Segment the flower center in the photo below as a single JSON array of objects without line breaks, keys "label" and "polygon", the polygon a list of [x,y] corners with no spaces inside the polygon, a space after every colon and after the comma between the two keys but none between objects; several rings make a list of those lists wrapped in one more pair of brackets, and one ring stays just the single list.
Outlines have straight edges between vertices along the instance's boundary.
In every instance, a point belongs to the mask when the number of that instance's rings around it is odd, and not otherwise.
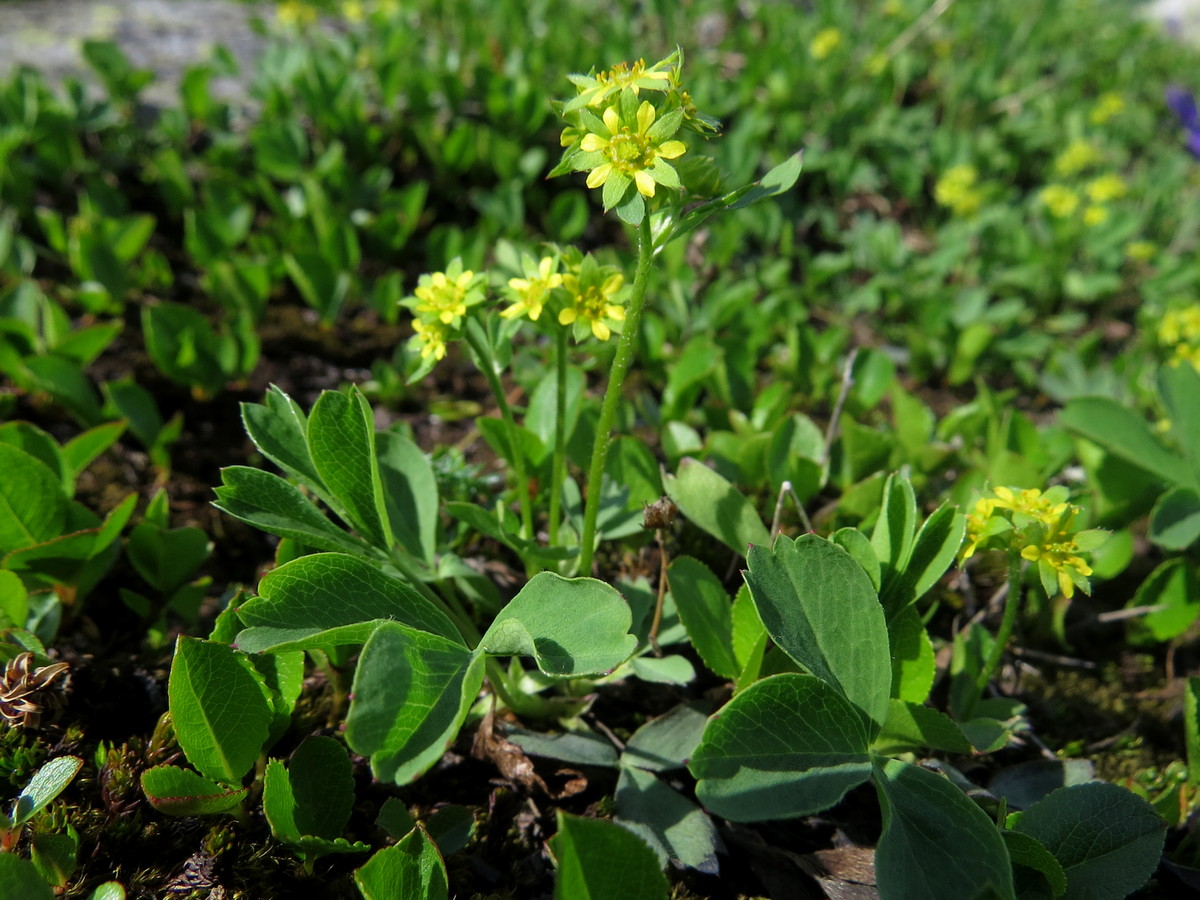
[{"label": "flower center", "polygon": [[606,308],[608,304],[606,295],[596,286],[591,286],[586,289],[580,297],[579,303],[584,314],[588,317],[594,319],[604,318]]},{"label": "flower center", "polygon": [[630,132],[626,127],[620,134],[614,135],[609,144],[608,155],[616,169],[625,173],[640,171],[649,167],[653,162],[653,155],[650,149],[649,142],[644,136]]}]

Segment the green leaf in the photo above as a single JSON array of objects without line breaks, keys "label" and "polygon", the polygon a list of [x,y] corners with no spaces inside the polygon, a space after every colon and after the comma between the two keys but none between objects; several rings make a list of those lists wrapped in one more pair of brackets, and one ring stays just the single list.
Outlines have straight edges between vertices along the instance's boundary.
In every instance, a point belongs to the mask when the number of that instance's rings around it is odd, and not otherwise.
[{"label": "green leaf", "polygon": [[739,689],[743,678],[749,679],[747,683],[757,679],[768,637],[757,608],[747,586],[743,583],[734,599],[732,610],[732,644],[739,668]]},{"label": "green leaf", "polygon": [[83,764],[83,759],[75,756],[61,756],[53,759],[42,765],[16,799],[11,819],[11,826],[15,828],[24,824],[40,811],[46,807],[65,789],[76,776]]},{"label": "green leaf", "polygon": [[1095,782],[1058,789],[1023,813],[1012,830],[1037,838],[1057,859],[1067,874],[1066,900],[1120,900],[1144,885],[1158,865],[1164,844],[1166,824],[1145,800],[1114,784]]},{"label": "green leaf", "polygon": [[765,678],[745,689],[709,719],[704,735],[689,763],[689,769],[698,780],[697,797],[707,809],[734,821],[763,821],[817,813],[836,804],[848,790],[865,781],[870,773],[869,736],[863,717],[836,688],[813,676],[788,673]]},{"label": "green leaf", "polygon": [[676,476],[665,476],[664,488],[686,517],[704,531],[720,540],[738,554],[745,555],[750,544],[767,545],[770,541],[770,535],[750,501],[722,476],[696,460],[683,459]]},{"label": "green leaf", "polygon": [[558,866],[555,900],[668,900],[668,885],[654,853],[641,838],[621,826],[602,820],[576,817],[558,811],[558,832],[549,842]]},{"label": "green leaf", "polygon": [[942,776],[899,760],[886,760],[875,764],[875,781],[883,813],[883,831],[876,850],[875,863],[880,894],[892,900],[961,900],[969,898],[1014,898],[1011,867],[1005,845],[996,826],[982,809]]},{"label": "green leaf", "polygon": [[944,504],[928,517],[918,532],[909,554],[900,570],[884,580],[880,600],[890,618],[897,610],[913,603],[927,592],[942,577],[952,564],[961,546],[966,529],[966,518],[953,506]]},{"label": "green leaf", "polygon": [[377,778],[401,784],[409,782],[433,765],[455,738],[482,684],[484,656],[470,652],[460,643],[394,622],[382,623],[364,645],[352,686],[353,699],[346,720],[346,740],[354,751],[371,757],[372,770]]},{"label": "green leaf", "polygon": [[[273,653],[253,654],[247,657],[260,676],[263,692],[274,713],[265,746],[268,750],[289,728],[293,711],[302,690],[305,671],[305,654],[300,651],[278,651]],[[213,635],[212,640],[218,639]]]},{"label": "green leaf", "polygon": [[366,400],[355,387],[349,395],[328,391],[321,394],[311,412],[308,423],[308,443],[318,475],[336,500],[345,510],[351,526],[376,547],[389,551],[394,543],[383,495],[383,487],[376,456],[376,440],[372,412]]},{"label": "green leaf", "polygon": [[874,589],[878,591],[881,585],[882,573],[881,563],[876,551],[869,538],[856,528],[845,527],[838,530],[828,537],[831,542],[841,547],[861,566],[868,576]]},{"label": "green leaf", "polygon": [[132,530],[126,544],[126,556],[140,576],[154,588],[165,595],[169,595],[190,580],[208,555],[211,548],[206,532],[198,528],[186,527],[164,530],[152,524],[142,523]]},{"label": "green leaf", "polygon": [[[1058,860],[1037,840],[1028,835],[1005,829],[1001,834],[1014,867],[1020,866],[1033,870],[1042,875],[1053,896],[1058,897],[1065,893],[1067,886],[1067,876]],[[1017,873],[1020,882],[1021,874]]]},{"label": "green leaf", "polygon": [[866,717],[872,738],[886,718],[892,678],[888,634],[883,611],[867,575],[845,550],[815,535],[804,535],[794,541],[781,535],[772,551],[760,546],[751,547],[745,578],[770,637],[793,660],[840,691]]},{"label": "green leaf", "polygon": [[589,731],[550,733],[528,731],[517,726],[505,727],[505,737],[531,755],[545,757],[577,765],[586,765],[616,768],[618,764],[617,752],[609,740]]},{"label": "green leaf", "polygon": [[248,788],[237,788],[215,782],[186,769],[168,765],[162,765],[144,771],[140,779],[144,794],[155,809],[167,815],[184,816],[211,815],[230,811],[242,803],[248,792]]},{"label": "green leaf", "polygon": [[1200,537],[1200,492],[1191,487],[1179,486],[1169,490],[1159,498],[1150,515],[1149,539],[1166,550],[1184,551]]},{"label": "green leaf", "polygon": [[55,900],[55,895],[52,889],[40,875],[33,863],[12,853],[1,853],[0,858],[0,895],[25,900]]},{"label": "green leaf", "polygon": [[59,832],[33,831],[30,837],[30,848],[32,861],[45,880],[57,888],[64,888],[77,863],[77,856],[79,844],[79,834],[72,824],[67,823],[64,831]]},{"label": "green leaf", "polygon": [[1133,640],[1163,642],[1173,639],[1186,631],[1200,614],[1200,586],[1194,565],[1185,558],[1174,558],[1163,562],[1148,575],[1127,605],[1131,607],[1162,607],[1131,622],[1129,628]]},{"label": "green leaf", "polygon": [[305,739],[293,754],[288,764],[288,773],[296,798],[295,823],[301,834],[322,837],[332,840],[340,836],[349,821],[354,799],[354,783],[351,762],[343,745],[332,737],[312,736]]},{"label": "green leaf", "polygon": [[309,860],[333,853],[354,853],[368,851],[369,846],[360,842],[351,843],[340,836],[349,820],[354,798],[354,784],[351,764],[344,747],[332,737],[317,736],[307,738],[294,753],[287,768],[278,760],[272,760],[265,770],[263,790],[263,809],[276,837],[292,846],[300,858]]},{"label": "green leaf", "polygon": [[40,543],[60,535],[67,519],[67,500],[60,477],[37,458],[10,444],[0,442],[0,471],[4,471],[4,477],[0,479],[0,553]]},{"label": "green leaf", "polygon": [[790,189],[798,179],[802,167],[803,151],[799,151],[772,169],[759,181],[743,187],[721,197],[703,204],[690,212],[656,241],[656,250],[676,239],[692,232],[711,215],[721,209],[738,209],[782,193]]},{"label": "green leaf", "polygon": [[307,434],[308,422],[301,408],[285,393],[273,385],[267,392],[264,405],[241,403],[241,415],[245,430],[258,449],[269,459],[286,472],[317,490],[324,498],[330,493],[318,475],[309,450]]},{"label": "green leaf", "polygon": [[706,565],[691,557],[679,556],[671,561],[668,577],[671,592],[680,618],[696,651],[711,671],[724,678],[736,678],[741,669],[734,652],[733,639],[732,603],[722,584]]},{"label": "green leaf", "polygon": [[263,692],[259,676],[245,655],[223,644],[182,636],[177,641],[168,684],[168,696],[176,737],[188,760],[202,775],[225,784],[237,784],[255,763],[267,738],[273,713]]},{"label": "green leaf", "polygon": [[217,500],[215,507],[240,520],[273,534],[298,541],[310,547],[322,550],[338,550],[359,554],[370,551],[369,544],[337,527],[324,513],[295,486],[276,475],[250,467],[232,466],[221,469],[223,485],[215,489]]},{"label": "green leaf", "polygon": [[717,874],[719,867],[716,853],[724,847],[711,820],[698,806],[664,783],[650,772],[634,767],[622,767],[615,794],[616,821],[646,841],[658,856],[660,867],[665,867],[670,859],[678,860],[683,866],[709,874]]},{"label": "green leaf", "polygon": [[894,756],[927,748],[960,754],[970,754],[972,747],[961,728],[949,717],[937,710],[917,703],[892,698],[889,707],[889,714],[883,728],[874,740],[872,748],[879,754]]},{"label": "green leaf", "polygon": [[621,764],[657,772],[683,768],[701,739],[707,724],[707,714],[695,705],[681,704],[665,714],[642,725],[627,742],[621,758]]},{"label": "green leaf", "polygon": [[54,438],[33,424],[21,421],[14,421],[0,425],[0,442],[11,446],[23,451],[43,464],[62,481],[64,493],[70,497],[74,491],[74,479],[70,474],[61,450]]},{"label": "green leaf", "polygon": [[1059,421],[1072,432],[1091,441],[1126,462],[1157,477],[1170,485],[1186,485],[1200,487],[1194,475],[1182,457],[1165,447],[1142,417],[1127,407],[1106,398],[1084,397],[1071,400],[1059,415]]},{"label": "green leaf", "polygon": [[1158,368],[1158,388],[1169,419],[1171,432],[1190,465],[1194,483],[1200,479],[1200,375],[1192,365],[1163,365]]},{"label": "green leaf", "polygon": [[95,427],[83,432],[67,442],[62,448],[62,457],[72,484],[85,469],[101,454],[115,443],[125,431],[127,425],[123,422],[115,422]]},{"label": "green leaf", "polygon": [[122,885],[118,882],[114,881],[110,881],[96,887],[93,892],[89,895],[88,900],[126,900],[126,893]]},{"label": "green leaf", "polygon": [[1190,676],[1187,681],[1185,690],[1184,723],[1189,782],[1200,783],[1200,677]]},{"label": "green leaf", "polygon": [[436,845],[421,827],[417,827],[395,845],[379,851],[363,866],[355,871],[355,882],[365,900],[446,900],[448,893],[447,875],[444,863]]},{"label": "green leaf", "polygon": [[565,578],[549,571],[534,576],[497,616],[481,640],[479,649],[493,655],[532,656],[541,670],[549,675],[564,677],[606,673],[628,658],[636,648],[637,638],[630,633],[631,613],[628,604],[612,586],[591,578]]},{"label": "green leaf", "polygon": [[359,557],[330,553],[299,557],[265,574],[258,585],[259,596],[238,607],[238,615],[248,627],[238,635],[238,646],[251,652],[331,646],[336,644],[361,643],[374,629],[376,620],[391,619],[461,643],[458,631],[445,613],[399,579],[392,578]]},{"label": "green leaf", "polygon": [[892,694],[895,698],[922,704],[927,698],[932,687],[936,672],[936,660],[933,646],[920,615],[911,604],[900,609],[888,622],[892,669]]},{"label": "green leaf", "polygon": [[871,538],[872,545],[881,564],[881,583],[886,584],[895,580],[904,569],[911,552],[916,533],[918,510],[912,485],[907,478],[897,474],[890,474],[885,482],[881,507]]},{"label": "green leaf", "polygon": [[398,432],[384,431],[377,436],[377,448],[380,473],[384,487],[389,520],[399,544],[412,555],[432,566],[435,557],[439,507],[437,482],[433,468],[425,453],[411,440]]},{"label": "green leaf", "polygon": [[24,628],[30,609],[28,591],[18,575],[11,571],[0,569],[0,629]]}]

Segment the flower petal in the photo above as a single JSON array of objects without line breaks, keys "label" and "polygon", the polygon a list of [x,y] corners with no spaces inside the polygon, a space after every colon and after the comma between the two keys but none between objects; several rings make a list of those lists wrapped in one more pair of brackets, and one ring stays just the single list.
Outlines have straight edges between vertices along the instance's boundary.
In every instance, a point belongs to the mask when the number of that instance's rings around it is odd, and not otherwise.
[{"label": "flower petal", "polygon": [[654,178],[648,170],[639,170],[634,173],[634,179],[640,193],[648,197],[653,197],[655,193],[655,188],[656,184]]},{"label": "flower petal", "polygon": [[611,106],[604,111],[602,118],[605,126],[606,126],[611,136],[617,133],[620,128],[620,119],[616,108]]},{"label": "flower petal", "polygon": [[644,135],[653,124],[656,117],[656,113],[652,104],[648,101],[643,101],[639,107],[637,113],[638,133]]},{"label": "flower petal", "polygon": [[580,144],[581,149],[586,152],[594,152],[599,151],[609,146],[610,141],[598,135],[590,133],[584,136]]},{"label": "flower petal", "polygon": [[589,188],[596,188],[604,185],[613,169],[612,164],[604,164],[593,170],[588,176],[586,180],[586,186]]},{"label": "flower petal", "polygon": [[655,149],[655,152],[658,157],[665,159],[674,159],[686,152],[686,146],[683,142],[676,140],[670,140],[664,142]]}]

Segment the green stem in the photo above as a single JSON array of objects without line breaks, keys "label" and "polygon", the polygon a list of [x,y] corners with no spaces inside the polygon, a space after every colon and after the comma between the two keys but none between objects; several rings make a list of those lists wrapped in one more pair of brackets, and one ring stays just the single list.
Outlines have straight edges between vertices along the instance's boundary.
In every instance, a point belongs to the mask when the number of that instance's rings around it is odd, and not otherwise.
[{"label": "green stem", "polygon": [[568,339],[569,333],[567,328],[563,327],[556,330],[556,398],[555,441],[552,468],[551,491],[548,519],[548,543],[550,547],[558,546],[562,488],[565,476],[566,389],[567,371]]},{"label": "green stem", "polygon": [[1017,553],[1011,553],[1009,561],[1009,574],[1004,603],[1004,612],[1000,627],[984,666],[977,675],[976,686],[980,694],[985,690],[989,681],[1000,665],[1006,646],[1015,626],[1021,604],[1022,590],[1022,580],[1024,565],[1022,558]]},{"label": "green stem", "polygon": [[647,290],[649,274],[653,258],[653,241],[649,216],[645,216],[639,227],[639,256],[630,301],[600,413],[587,481],[583,532],[580,549],[579,574],[590,575],[596,540],[596,532],[602,481],[606,458],[624,380],[631,364]]},{"label": "green stem", "polygon": [[523,451],[516,437],[516,424],[509,404],[493,362],[493,356],[488,348],[482,345],[471,329],[467,328],[465,332],[466,339],[480,362],[480,368],[486,378],[495,398],[503,420],[508,427],[506,435],[510,458],[517,483],[517,490],[522,522],[522,538],[533,539],[533,524],[532,503],[529,491],[529,484],[526,475]]}]

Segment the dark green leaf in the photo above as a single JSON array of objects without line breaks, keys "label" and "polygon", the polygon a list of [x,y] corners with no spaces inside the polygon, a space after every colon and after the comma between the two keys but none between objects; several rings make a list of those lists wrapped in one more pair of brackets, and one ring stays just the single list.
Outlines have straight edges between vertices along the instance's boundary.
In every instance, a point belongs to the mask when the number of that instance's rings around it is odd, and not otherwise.
[{"label": "dark green leaf", "polygon": [[870,773],[869,736],[864,719],[836,688],[813,676],[787,673],[763,679],[742,691],[710,718],[702,740],[688,764],[698,781],[697,796],[707,809],[734,821],[759,821],[800,816],[819,812],[836,804],[848,790],[865,781]]},{"label": "dark green leaf", "polygon": [[997,828],[982,809],[942,776],[896,759],[875,763],[876,786],[883,812],[883,831],[876,850],[876,871],[881,895],[894,900],[961,900],[965,898],[1014,898],[1011,867],[1005,844]]}]

